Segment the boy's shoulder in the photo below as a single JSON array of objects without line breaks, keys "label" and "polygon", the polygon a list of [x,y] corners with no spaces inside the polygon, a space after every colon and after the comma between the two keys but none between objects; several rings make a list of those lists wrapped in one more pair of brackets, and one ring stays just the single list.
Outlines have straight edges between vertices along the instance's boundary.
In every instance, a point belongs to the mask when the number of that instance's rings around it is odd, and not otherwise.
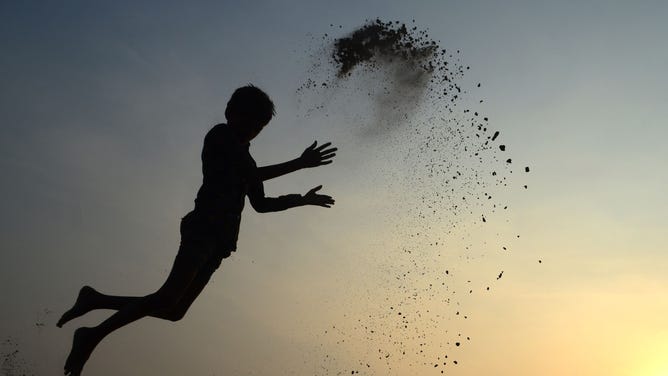
[{"label": "boy's shoulder", "polygon": [[224,123],[221,123],[214,125],[207,133],[206,137],[215,136],[224,136],[229,134],[231,130],[231,127]]},{"label": "boy's shoulder", "polygon": [[238,137],[230,125],[222,123],[213,126],[207,133],[204,139],[203,153],[207,154],[211,153],[218,154],[222,153],[227,154],[231,153],[234,154],[248,154],[249,144],[243,144],[238,138]]},{"label": "boy's shoulder", "polygon": [[204,140],[204,144],[222,144],[234,142],[234,136],[231,131],[231,127],[224,123],[220,123],[213,126],[207,133]]}]

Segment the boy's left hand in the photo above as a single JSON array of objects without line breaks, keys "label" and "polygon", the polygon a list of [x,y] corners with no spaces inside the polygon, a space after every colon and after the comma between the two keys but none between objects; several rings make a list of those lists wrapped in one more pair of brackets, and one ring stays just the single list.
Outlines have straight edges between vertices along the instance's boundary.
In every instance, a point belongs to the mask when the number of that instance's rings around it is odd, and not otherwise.
[{"label": "boy's left hand", "polygon": [[303,204],[308,205],[312,205],[324,207],[329,209],[335,203],[334,199],[328,195],[322,195],[315,192],[319,191],[322,187],[322,185],[318,185],[320,186],[315,187],[307,192],[306,194],[302,196]]},{"label": "boy's left hand", "polygon": [[308,168],[315,167],[332,163],[332,158],[336,155],[335,152],[339,149],[335,148],[326,149],[331,145],[330,141],[317,147],[317,140],[312,145],[305,149],[299,158],[302,168]]}]

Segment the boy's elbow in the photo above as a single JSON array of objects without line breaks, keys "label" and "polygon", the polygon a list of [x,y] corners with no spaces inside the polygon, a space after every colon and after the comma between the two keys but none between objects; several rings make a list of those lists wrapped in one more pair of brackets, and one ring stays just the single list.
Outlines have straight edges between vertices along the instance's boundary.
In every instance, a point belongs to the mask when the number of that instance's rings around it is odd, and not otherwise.
[{"label": "boy's elbow", "polygon": [[266,208],[267,207],[263,207],[259,206],[261,207],[254,207],[254,210],[258,213],[267,213],[271,211]]},{"label": "boy's elbow", "polygon": [[263,203],[259,202],[255,202],[251,201],[251,205],[256,212],[259,213],[266,213],[270,211],[268,207],[268,206]]}]

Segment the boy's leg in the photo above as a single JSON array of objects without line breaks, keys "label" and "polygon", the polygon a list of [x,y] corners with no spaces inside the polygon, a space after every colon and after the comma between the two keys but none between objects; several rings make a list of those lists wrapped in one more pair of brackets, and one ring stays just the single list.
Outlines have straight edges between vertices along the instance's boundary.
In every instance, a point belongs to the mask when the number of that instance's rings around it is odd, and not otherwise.
[{"label": "boy's leg", "polygon": [[[116,296],[103,294],[88,286],[83,286],[80,291],[77,299],[73,307],[62,315],[56,326],[60,327],[72,319],[79,317],[93,310],[100,309],[120,310],[126,306],[135,303],[139,300],[145,298],[138,296]],[[218,256],[212,256],[213,258],[208,261],[204,267],[200,268],[197,274],[175,307],[166,310],[148,313],[148,316],[173,321],[178,321],[183,317],[188,309],[209,281],[213,273],[220,265],[222,257]]]},{"label": "boy's leg", "polygon": [[61,327],[69,321],[84,315],[92,310],[101,309],[106,309],[119,310],[127,305],[135,302],[144,297],[138,296],[113,296],[100,293],[91,287],[89,286],[83,286],[80,290],[74,305],[67,311],[63,314],[57,323],[57,327]]},{"label": "boy's leg", "polygon": [[133,298],[116,313],[96,327],[92,328],[78,328],[74,335],[73,345],[65,365],[65,375],[79,375],[85,363],[96,346],[104,337],[119,328],[143,317],[158,312],[166,312],[175,307],[199,272],[202,265],[186,255],[178,254],[171,271],[167,279],[157,292],[137,299]]},{"label": "boy's leg", "polygon": [[[99,309],[120,310],[127,305],[132,304],[143,298],[143,296],[118,296],[102,294],[89,286],[83,286],[80,291],[74,306],[64,313],[56,324],[60,328],[69,321],[84,315],[90,311]],[[167,312],[151,312],[148,316],[169,320],[173,317]],[[196,281],[194,279],[191,284]]]},{"label": "boy's leg", "polygon": [[201,268],[176,305],[169,310],[157,313],[157,317],[172,321],[178,321],[183,318],[185,314],[195,300],[200,294],[208,283],[212,275],[219,267],[223,257],[219,256],[212,256],[202,268]]},{"label": "boy's leg", "polygon": [[[99,309],[105,309],[120,310],[129,305],[136,304],[145,297],[127,296],[116,296],[101,294],[88,285],[81,288],[81,289],[73,307],[64,313],[56,324],[59,328],[71,320],[81,316],[92,310]],[[177,258],[189,257],[194,262],[205,264],[208,252],[201,253],[202,250],[211,249],[211,240],[203,231],[194,212],[190,212],[182,219],[180,227],[181,241]],[[156,310],[147,314],[158,318],[171,319],[167,311]],[[199,293],[197,291],[195,298]],[[199,291],[204,287],[202,286]]]}]

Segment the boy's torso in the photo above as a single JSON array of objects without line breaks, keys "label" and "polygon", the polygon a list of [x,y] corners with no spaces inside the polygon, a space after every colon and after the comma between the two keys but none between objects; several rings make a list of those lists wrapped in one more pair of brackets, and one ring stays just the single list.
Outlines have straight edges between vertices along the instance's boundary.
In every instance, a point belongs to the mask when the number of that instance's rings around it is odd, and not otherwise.
[{"label": "boy's torso", "polygon": [[202,162],[203,182],[195,200],[195,210],[212,214],[216,216],[240,216],[243,209],[251,178],[254,174],[257,166],[249,151],[249,144],[240,142],[230,127],[224,124],[217,124],[206,135],[201,156]]}]

